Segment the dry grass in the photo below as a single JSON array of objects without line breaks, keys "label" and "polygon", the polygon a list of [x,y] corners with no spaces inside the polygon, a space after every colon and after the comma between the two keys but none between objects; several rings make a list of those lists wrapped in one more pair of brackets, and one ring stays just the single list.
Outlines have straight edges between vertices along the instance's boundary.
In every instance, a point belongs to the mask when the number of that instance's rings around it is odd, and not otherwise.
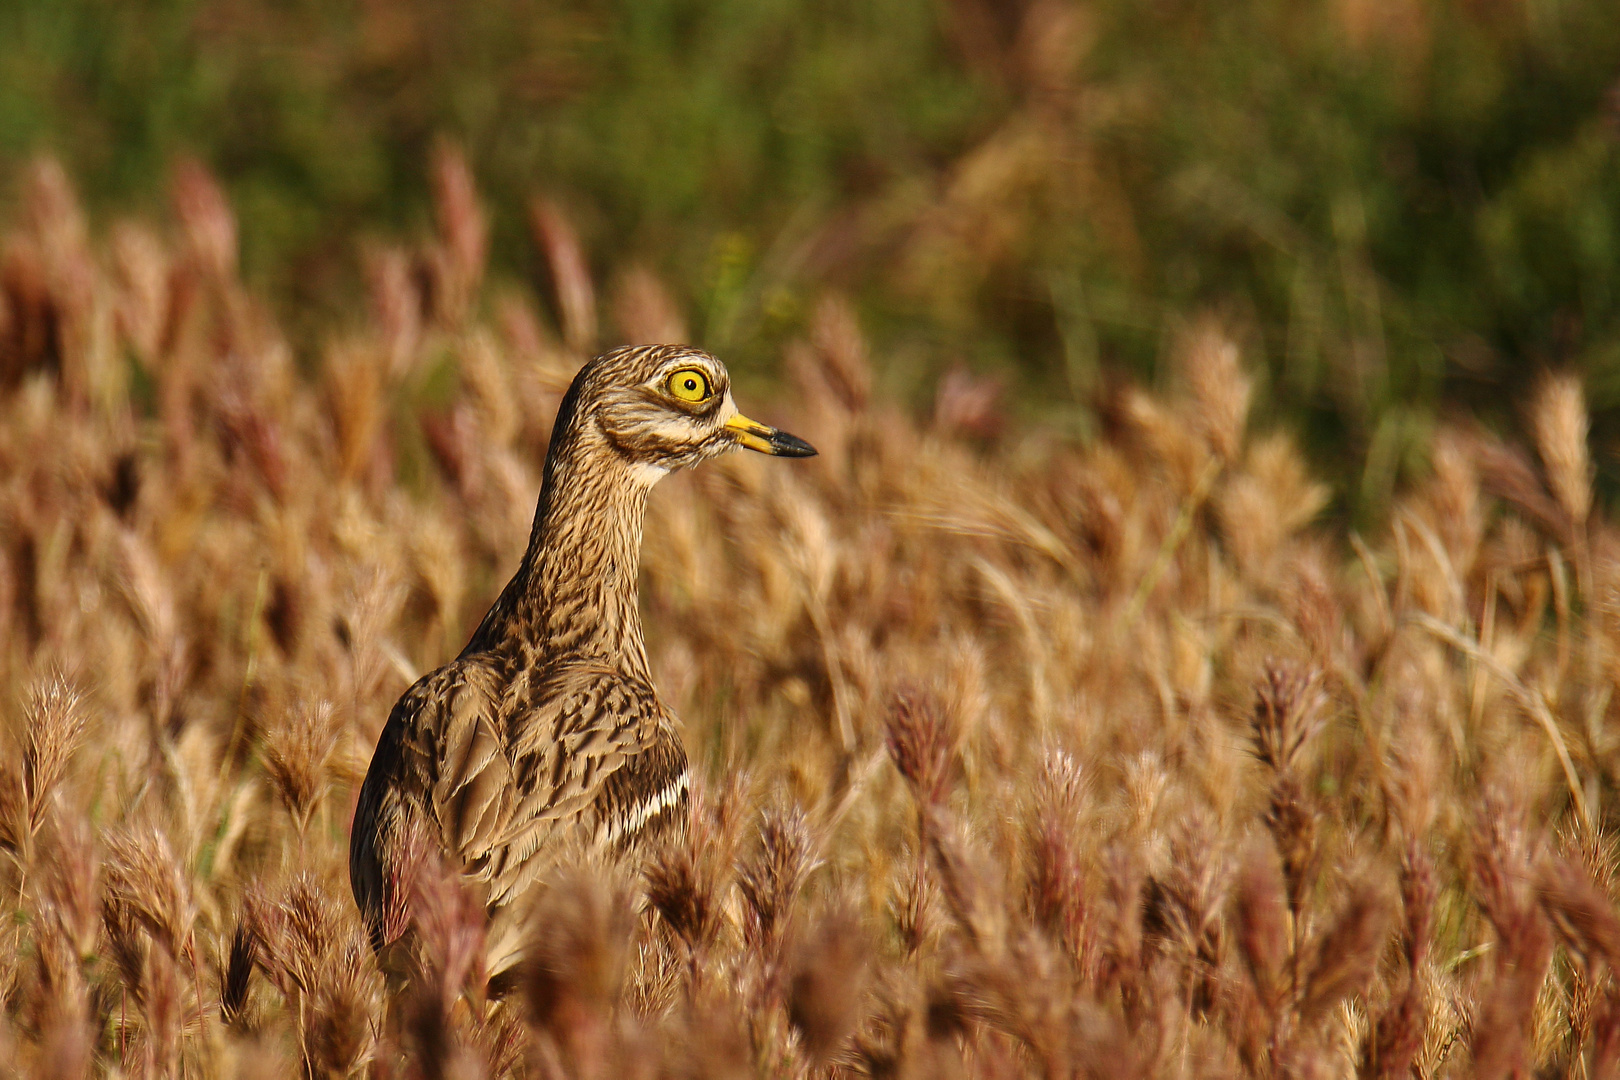
[{"label": "dry grass", "polygon": [[[823,451],[802,469],[737,455],[661,487],[648,526],[642,590],[660,687],[682,717],[701,776],[688,833],[637,874],[579,869],[534,897],[535,961],[504,997],[485,988],[483,915],[452,875],[427,864],[414,884],[415,976],[384,975],[368,951],[347,889],[345,834],[358,777],[389,706],[411,678],[456,650],[521,551],[556,399],[596,333],[597,293],[576,235],[558,207],[536,203],[533,222],[559,291],[560,339],[518,297],[482,295],[486,230],[467,171],[448,149],[437,159],[439,235],[417,249],[373,253],[373,310],[302,370],[234,274],[235,223],[205,172],[180,171],[173,230],[123,224],[96,246],[60,170],[40,165],[0,266],[0,654],[9,751],[0,760],[0,1055],[18,1075],[735,1076],[1611,1076],[1620,1058],[1612,686],[1620,663],[1620,534],[1593,507],[1580,386],[1549,376],[1528,411],[1533,453],[1463,428],[1436,435],[1432,478],[1397,501],[1386,533],[1363,539],[1312,528],[1325,497],[1284,432],[1250,432],[1245,366],[1215,320],[1183,335],[1184,396],[1166,401],[1123,387],[1105,402],[1109,435],[1086,447],[1009,429],[990,387],[954,373],[922,425],[871,394],[871,358],[851,310],[830,299],[787,359],[794,405],[775,417]],[[623,335],[678,332],[683,317],[645,268],[624,267],[607,304]]]}]

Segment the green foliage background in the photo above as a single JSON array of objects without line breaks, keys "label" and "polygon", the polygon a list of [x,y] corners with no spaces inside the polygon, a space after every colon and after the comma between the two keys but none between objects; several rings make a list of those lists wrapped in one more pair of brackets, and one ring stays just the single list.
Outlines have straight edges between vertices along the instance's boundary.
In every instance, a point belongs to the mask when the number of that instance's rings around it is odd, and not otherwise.
[{"label": "green foliage background", "polygon": [[173,160],[194,154],[222,177],[240,217],[245,268],[294,327],[329,327],[360,301],[359,243],[421,231],[430,213],[427,160],[436,137],[465,147],[493,215],[496,270],[517,281],[539,277],[523,209],[535,191],[560,199],[582,230],[602,281],[633,260],[655,268],[683,301],[698,341],[763,375],[827,287],[852,294],[878,344],[877,365],[894,390],[923,403],[936,373],[957,361],[1009,379],[1017,412],[1084,433],[1111,371],[1156,380],[1187,321],[1214,312],[1265,372],[1261,413],[1297,423],[1354,514],[1373,511],[1416,458],[1435,417],[1455,408],[1513,425],[1520,394],[1541,367],[1580,368],[1592,402],[1600,472],[1612,479],[1620,417],[1620,16],[1611,0],[950,0],[570,0],[389,0],[11,0],[0,7],[0,189],[13,199],[22,164],[39,151],[62,157],[102,226],[118,213],[160,210]]}]

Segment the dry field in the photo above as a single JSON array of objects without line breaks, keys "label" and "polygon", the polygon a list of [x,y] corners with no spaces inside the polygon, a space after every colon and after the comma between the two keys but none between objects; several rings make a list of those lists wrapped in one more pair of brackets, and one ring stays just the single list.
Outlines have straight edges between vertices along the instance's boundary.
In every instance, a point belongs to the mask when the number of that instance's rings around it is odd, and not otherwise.
[{"label": "dry field", "polygon": [[[0,269],[0,903],[0,1074],[24,1076],[601,1077],[718,1076],[1613,1076],[1620,1052],[1620,914],[1616,914],[1614,677],[1620,673],[1620,531],[1594,515],[1581,387],[1549,375],[1527,407],[1528,449],[1461,425],[1436,432],[1430,478],[1399,496],[1384,530],[1362,538],[1313,524],[1328,498],[1284,431],[1250,430],[1244,360],[1215,321],[1186,328],[1175,348],[1179,389],[1166,399],[1119,385],[1104,400],[1105,434],[1089,445],[1006,429],[991,385],[952,375],[922,421],[871,395],[871,358],[849,306],[829,298],[785,357],[782,407],[742,402],[821,448],[804,464],[734,455],[660,487],[648,522],[641,588],[655,670],[702,774],[688,835],[636,874],[607,868],[571,870],[535,900],[535,964],[510,997],[485,998],[479,903],[444,873],[424,872],[416,899],[424,978],[390,992],[370,959],[346,884],[346,830],[359,777],[390,705],[412,678],[455,653],[523,549],[553,409],[597,331],[596,289],[566,220],[536,213],[561,330],[547,330],[527,297],[485,294],[485,227],[467,171],[450,155],[438,161],[438,234],[417,248],[369,252],[370,309],[301,369],[263,309],[237,282],[235,225],[216,184],[197,168],[178,172],[172,223],[89,229],[60,170],[37,165]],[[679,337],[682,317],[652,277],[625,267],[600,306],[621,341]]]}]

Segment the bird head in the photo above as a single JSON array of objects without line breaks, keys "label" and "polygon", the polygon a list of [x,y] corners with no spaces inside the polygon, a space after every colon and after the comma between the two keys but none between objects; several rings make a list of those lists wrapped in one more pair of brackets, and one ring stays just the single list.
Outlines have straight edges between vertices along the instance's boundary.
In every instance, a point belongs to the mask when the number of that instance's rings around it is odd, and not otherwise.
[{"label": "bird head", "polygon": [[775,456],[804,457],[816,455],[815,449],[797,437],[741,415],[732,399],[728,370],[715,356],[688,346],[654,345],[619,348],[587,363],[576,377],[562,412],[572,408],[597,429],[616,452],[651,479],[739,447]]}]

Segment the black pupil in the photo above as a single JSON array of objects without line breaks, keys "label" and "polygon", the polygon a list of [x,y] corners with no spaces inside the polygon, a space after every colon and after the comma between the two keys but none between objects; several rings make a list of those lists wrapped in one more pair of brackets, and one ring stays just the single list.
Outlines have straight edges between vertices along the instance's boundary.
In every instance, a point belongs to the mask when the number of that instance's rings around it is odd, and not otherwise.
[{"label": "black pupil", "polygon": [[695,391],[697,388],[697,383],[695,379],[689,377],[685,381],[684,386],[687,391]]}]

